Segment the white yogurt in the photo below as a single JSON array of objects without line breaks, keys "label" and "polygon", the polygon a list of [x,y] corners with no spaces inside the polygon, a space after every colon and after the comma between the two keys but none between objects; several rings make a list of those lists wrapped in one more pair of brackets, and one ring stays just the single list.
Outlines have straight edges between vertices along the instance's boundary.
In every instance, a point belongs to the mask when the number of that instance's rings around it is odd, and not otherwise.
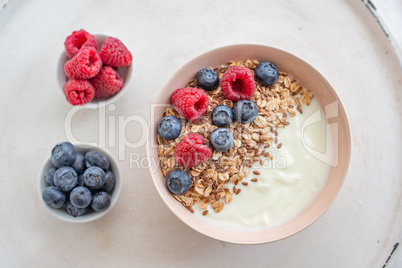
[{"label": "white yogurt", "polygon": [[[242,189],[241,193],[233,196],[232,202],[226,205],[220,213],[216,213],[210,207],[207,216],[201,216],[202,211],[195,205],[196,214],[204,220],[211,224],[228,229],[243,231],[252,231],[274,227],[294,218],[312,203],[326,183],[331,167],[328,163],[332,162],[333,149],[332,138],[327,130],[327,122],[319,104],[314,98],[309,106],[303,106],[303,114],[297,113],[296,117],[287,117],[290,124],[283,128],[278,129],[278,142],[283,144],[280,149],[270,147],[268,151],[274,156],[273,160],[264,160],[264,165],[255,164],[243,182],[248,182],[248,186],[244,186],[240,183],[236,186]],[[258,170],[260,175],[253,175],[253,170]],[[251,178],[258,178],[258,182],[251,182]],[[229,189],[233,189],[233,184],[228,184]]]}]

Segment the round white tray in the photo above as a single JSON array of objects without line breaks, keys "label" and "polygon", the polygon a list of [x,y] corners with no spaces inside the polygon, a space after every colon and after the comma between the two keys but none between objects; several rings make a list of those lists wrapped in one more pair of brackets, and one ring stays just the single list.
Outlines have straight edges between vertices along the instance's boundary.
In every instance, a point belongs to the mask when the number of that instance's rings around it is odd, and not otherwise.
[{"label": "round white tray", "polygon": [[[393,49],[374,18],[361,1],[240,1],[101,1],[12,1],[0,12],[0,113],[1,145],[0,158],[3,170],[0,191],[1,232],[0,257],[4,266],[77,265],[84,266],[109,265],[126,266],[255,267],[383,267],[397,242],[401,243],[402,153],[402,73]],[[348,114],[352,135],[352,156],[349,171],[340,193],[332,206],[316,223],[294,236],[279,242],[255,246],[240,246],[219,242],[197,233],[174,216],[159,197],[147,170],[149,162],[146,158],[146,134],[141,126],[147,123],[153,101],[161,88],[177,69],[194,57],[214,48],[236,43],[252,43],[263,44],[289,51],[314,66],[332,85],[340,97]],[[79,141],[99,143],[120,159],[124,185],[119,200],[113,209],[102,219],[82,225],[65,223],[53,217],[43,209],[36,191],[37,177],[41,167],[55,143],[74,138]],[[74,110],[60,94],[56,79],[56,65],[66,37],[73,31],[82,28],[94,33],[101,32],[121,38],[136,55],[136,72],[123,98],[105,108]],[[397,247],[385,267],[400,267],[401,247]],[[124,143],[137,143],[137,148],[126,147]]]}]

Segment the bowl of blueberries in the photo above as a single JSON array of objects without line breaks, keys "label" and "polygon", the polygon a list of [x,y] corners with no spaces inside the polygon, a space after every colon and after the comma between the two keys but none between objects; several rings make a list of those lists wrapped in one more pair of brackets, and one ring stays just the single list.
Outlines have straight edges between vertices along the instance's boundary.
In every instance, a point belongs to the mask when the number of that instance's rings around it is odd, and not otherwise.
[{"label": "bowl of blueberries", "polygon": [[122,187],[121,172],[117,160],[108,151],[93,144],[88,144],[82,143],[73,145],[69,142],[62,142],[55,145],[51,151],[50,157],[46,160],[41,169],[39,177],[38,189],[41,200],[44,206],[51,214],[60,219],[69,222],[79,223],[88,222],[98,219],[108,213],[116,203]]}]

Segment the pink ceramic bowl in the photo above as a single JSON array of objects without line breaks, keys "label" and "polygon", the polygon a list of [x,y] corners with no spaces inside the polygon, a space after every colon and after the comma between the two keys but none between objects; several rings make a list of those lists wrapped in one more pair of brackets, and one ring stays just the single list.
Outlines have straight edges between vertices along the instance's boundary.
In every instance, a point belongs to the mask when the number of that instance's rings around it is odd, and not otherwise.
[{"label": "pink ceramic bowl", "polygon": [[[307,227],[319,218],[329,207],[340,190],[348,168],[350,158],[351,144],[349,125],[345,111],[335,91],[320,73],[307,63],[293,55],[287,52],[267,46],[247,44],[243,45],[232,45],[212,50],[197,57],[178,70],[165,86],[155,101],[156,105],[169,104],[170,95],[178,88],[185,86],[190,80],[194,79],[199,70],[206,67],[213,67],[232,61],[251,59],[273,62],[279,70],[290,73],[300,81],[302,85],[312,90],[322,107],[337,101],[338,117],[328,119],[330,125],[337,125],[337,129],[331,128],[333,137],[338,137],[338,143],[336,148],[338,163],[334,163],[326,184],[316,199],[300,214],[291,220],[279,226],[264,230],[243,232],[224,229],[211,225],[199,217],[191,213],[172,197],[165,185],[165,181],[160,168],[151,173],[155,186],[163,200],[173,213],[189,226],[197,231],[214,239],[237,244],[258,244],[276,241],[293,235]],[[148,156],[158,161],[157,146],[157,125],[162,118],[164,109],[160,108],[153,111],[151,115],[150,136],[147,146]]]}]

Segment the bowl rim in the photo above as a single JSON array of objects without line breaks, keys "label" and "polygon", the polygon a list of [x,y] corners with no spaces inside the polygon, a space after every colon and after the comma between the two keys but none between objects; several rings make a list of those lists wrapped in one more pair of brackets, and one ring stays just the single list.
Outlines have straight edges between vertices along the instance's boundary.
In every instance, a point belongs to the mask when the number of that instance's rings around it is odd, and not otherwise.
[{"label": "bowl rim", "polygon": [[[67,102],[69,104],[74,107],[75,106],[87,108],[95,108],[99,106],[108,105],[115,102],[127,91],[129,84],[133,77],[135,72],[135,65],[133,49],[129,49],[125,42],[124,44],[130,52],[132,56],[132,63],[128,66],[116,68],[124,79],[124,84],[122,89],[116,94],[108,98],[96,99],[91,100],[90,102],[82,105],[73,105]],[[63,87],[65,83],[63,80],[68,79],[64,71],[64,64],[69,58],[64,48],[57,61],[56,80],[61,93],[65,101],[65,96],[63,91]],[[104,33],[89,33],[96,37],[98,47],[97,50],[99,50],[101,45],[105,41],[107,37],[114,37],[113,35],[109,35]]]},{"label": "bowl rim", "polygon": [[[284,239],[294,235],[298,233],[314,223],[319,218],[324,214],[333,203],[342,187],[346,177],[350,163],[351,151],[351,134],[349,122],[345,109],[338,95],[330,83],[310,64],[298,57],[284,50],[262,44],[244,43],[246,44],[236,44],[219,47],[209,50],[197,56],[178,68],[167,82],[163,86],[155,100],[156,103],[164,103],[163,100],[164,93],[183,70],[193,65],[205,57],[212,54],[217,54],[224,51],[233,49],[243,51],[247,49],[261,50],[270,50],[293,58],[313,71],[327,86],[335,98],[338,102],[338,108],[341,112],[342,116],[342,121],[345,127],[345,139],[346,151],[344,160],[345,164],[340,176],[340,181],[336,186],[330,198],[322,206],[319,213],[305,223],[290,231],[274,238],[265,239],[262,237],[252,240],[242,239],[236,239],[227,234],[218,236],[208,233],[209,228],[220,229],[226,233],[241,234],[245,235],[253,233],[260,234],[272,230],[276,230],[278,227],[269,228],[265,230],[249,231],[239,231],[224,229],[211,225],[205,221],[201,224],[197,224],[197,227],[191,224],[191,222],[182,218],[177,209],[177,205],[170,205],[168,198],[174,198],[163,193],[157,183],[156,172],[153,172],[151,168],[148,168],[150,174],[153,182],[158,193],[168,208],[183,222],[188,226],[198,232],[209,237],[217,240],[234,244],[241,244],[246,245],[270,243]],[[152,151],[157,150],[152,144],[157,134],[153,133],[157,128],[153,126],[154,110],[152,110],[149,119],[149,132],[146,151],[147,157],[153,157]],[[322,188],[321,192],[325,191]],[[186,208],[182,207],[183,211]],[[204,226],[209,226],[205,229]],[[176,201],[177,204],[182,205]],[[323,108],[322,104],[319,105]]]},{"label": "bowl rim", "polygon": [[90,150],[94,149],[103,153],[107,156],[110,163],[113,167],[113,173],[115,176],[115,185],[113,189],[113,193],[111,196],[111,202],[109,206],[106,210],[99,212],[94,212],[90,214],[77,217],[70,216],[65,210],[64,213],[57,213],[54,211],[62,211],[62,209],[57,209],[52,207],[48,204],[42,199],[42,194],[43,190],[47,187],[44,181],[44,176],[48,170],[45,168],[51,164],[50,155],[43,163],[39,172],[37,187],[39,198],[41,202],[44,207],[50,214],[59,219],[66,222],[77,223],[85,223],[97,220],[107,214],[116,204],[121,192],[123,182],[121,169],[117,160],[109,151],[101,147],[94,143],[87,143],[80,142],[76,143],[73,143],[75,149],[79,148],[79,150]]}]

